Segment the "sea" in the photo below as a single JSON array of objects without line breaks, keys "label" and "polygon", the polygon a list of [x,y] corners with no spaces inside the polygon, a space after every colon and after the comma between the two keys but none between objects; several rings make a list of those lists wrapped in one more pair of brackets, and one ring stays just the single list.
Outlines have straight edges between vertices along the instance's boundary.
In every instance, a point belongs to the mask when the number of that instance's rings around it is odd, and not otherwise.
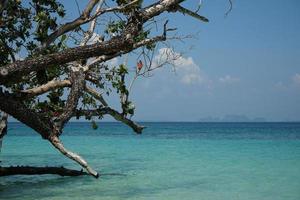
[{"label": "sea", "polygon": [[[95,131],[89,122],[73,122],[68,124],[61,138],[66,148],[78,153],[86,159],[90,165],[102,175],[97,179],[90,176],[64,177],[56,175],[20,175],[0,177],[0,199],[7,200],[12,199],[25,200],[29,199],[48,200],[80,200],[114,200],[119,199],[148,200],[300,200],[300,123],[207,123],[163,122],[157,123],[143,122],[139,123],[147,127],[141,135],[137,135],[128,127],[120,123],[106,122],[98,123],[99,128]],[[42,166],[61,166],[81,170],[80,166],[61,154],[31,129],[19,123],[10,123],[8,133],[4,140],[0,156],[1,166],[19,165]]]}]

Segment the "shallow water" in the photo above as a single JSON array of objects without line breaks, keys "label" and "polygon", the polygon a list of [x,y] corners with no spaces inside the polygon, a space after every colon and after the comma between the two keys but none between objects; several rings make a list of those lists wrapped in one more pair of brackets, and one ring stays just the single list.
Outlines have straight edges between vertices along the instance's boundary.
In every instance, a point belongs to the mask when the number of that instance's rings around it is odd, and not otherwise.
[{"label": "shallow water", "polygon": [[[130,129],[118,123],[100,123],[98,131],[93,130],[89,123],[71,123],[66,129],[62,139],[66,147],[81,154],[92,166],[104,174],[114,173],[118,175],[103,175],[99,180],[88,176],[74,177],[62,177],[54,175],[32,176],[13,176],[0,178],[0,199],[83,199],[87,200],[96,199],[153,199],[158,200],[175,199],[193,200],[197,199],[214,200],[224,199],[295,200],[300,200],[300,123],[143,123],[148,127],[142,135],[134,135]],[[1,155],[2,165],[64,166],[80,170],[79,166],[58,153],[48,142],[43,140],[30,129],[16,123],[10,123],[9,135],[5,138]]]}]

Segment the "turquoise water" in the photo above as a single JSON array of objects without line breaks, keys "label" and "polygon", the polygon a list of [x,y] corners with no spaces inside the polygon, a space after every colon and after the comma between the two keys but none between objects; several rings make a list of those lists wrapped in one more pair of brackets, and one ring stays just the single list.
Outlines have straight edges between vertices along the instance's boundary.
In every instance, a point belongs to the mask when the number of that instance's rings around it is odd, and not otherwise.
[{"label": "turquoise water", "polygon": [[[103,200],[114,199],[199,200],[251,200],[300,200],[300,123],[143,123],[148,127],[142,135],[134,135],[130,129],[118,123],[100,123],[98,131],[92,130],[89,123],[71,123],[66,129],[62,139],[66,147],[80,153],[94,168],[104,174],[117,173],[117,175],[103,175],[99,180],[88,176],[74,177],[62,177],[54,175],[32,176],[13,176],[0,178],[0,199],[83,199],[87,200],[98,199]],[[48,142],[43,140],[30,129],[16,123],[10,123],[9,135],[5,138],[1,155],[2,165],[64,166],[79,169],[78,165],[67,159],[55,150]]]}]

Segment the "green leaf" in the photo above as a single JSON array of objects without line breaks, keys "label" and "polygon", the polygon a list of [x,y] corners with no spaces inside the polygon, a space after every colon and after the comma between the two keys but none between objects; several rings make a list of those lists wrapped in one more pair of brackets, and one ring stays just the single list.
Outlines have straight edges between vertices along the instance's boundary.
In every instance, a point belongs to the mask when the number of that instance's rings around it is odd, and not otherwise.
[{"label": "green leaf", "polygon": [[66,40],[67,36],[65,34],[61,36],[61,42],[64,42]]}]

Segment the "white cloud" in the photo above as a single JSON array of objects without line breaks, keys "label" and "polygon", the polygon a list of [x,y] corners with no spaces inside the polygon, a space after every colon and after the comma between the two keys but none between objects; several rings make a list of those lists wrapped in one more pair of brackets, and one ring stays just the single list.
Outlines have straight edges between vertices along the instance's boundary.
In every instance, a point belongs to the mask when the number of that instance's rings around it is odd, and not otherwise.
[{"label": "white cloud", "polygon": [[300,74],[296,73],[292,78],[294,83],[299,84],[300,84]]},{"label": "white cloud", "polygon": [[180,78],[180,81],[184,84],[190,85],[193,84],[199,84],[205,82],[205,79],[199,67],[194,61],[192,57],[184,57],[178,53],[169,48],[160,48],[154,60],[156,66],[166,61],[171,64],[175,66],[175,69],[177,73]]},{"label": "white cloud", "polygon": [[292,76],[291,77],[289,81],[284,82],[280,81],[274,84],[275,88],[280,89],[285,89],[285,90],[294,88],[296,85],[297,87],[300,86],[300,74],[298,73],[297,73]]},{"label": "white cloud", "polygon": [[232,77],[229,75],[225,75],[227,76],[221,77],[219,78],[219,82],[226,84],[230,84],[239,82],[241,80],[238,78]]}]

